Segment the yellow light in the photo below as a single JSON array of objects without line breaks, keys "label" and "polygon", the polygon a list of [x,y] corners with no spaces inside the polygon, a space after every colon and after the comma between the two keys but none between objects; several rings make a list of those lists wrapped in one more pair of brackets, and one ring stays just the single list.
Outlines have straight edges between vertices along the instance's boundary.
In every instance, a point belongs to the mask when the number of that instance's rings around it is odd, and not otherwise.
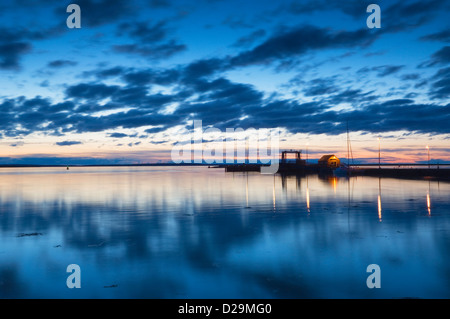
[{"label": "yellow light", "polygon": [[307,188],[306,191],[306,200],[308,214],[310,211],[310,201],[309,192],[309,188]]},{"label": "yellow light", "polygon": [[337,177],[332,177],[331,179],[331,183],[333,187],[334,192],[336,195],[337,185]]},{"label": "yellow light", "polygon": [[381,223],[382,219],[382,210],[381,201],[381,197],[382,196],[378,195],[378,214],[379,220]]},{"label": "yellow light", "polygon": [[248,174],[247,172],[246,181],[246,206],[248,209],[249,205],[249,197],[248,182]]},{"label": "yellow light", "polygon": [[273,192],[273,209],[276,210],[276,200],[275,185],[275,175],[274,177]]},{"label": "yellow light", "polygon": [[381,196],[381,178],[379,178],[378,189],[378,217],[380,222],[382,222],[382,213]]}]

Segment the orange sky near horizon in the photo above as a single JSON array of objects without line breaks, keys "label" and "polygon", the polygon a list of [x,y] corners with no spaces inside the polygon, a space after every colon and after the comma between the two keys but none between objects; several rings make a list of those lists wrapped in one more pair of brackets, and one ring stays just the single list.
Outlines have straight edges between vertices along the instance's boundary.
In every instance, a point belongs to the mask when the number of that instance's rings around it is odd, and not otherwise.
[{"label": "orange sky near horizon", "polygon": [[[169,141],[159,144],[153,144],[151,139],[142,140],[135,138],[112,139],[92,134],[72,137],[72,139],[65,137],[66,140],[80,141],[80,144],[63,146],[57,145],[58,137],[35,137],[27,138],[25,142],[15,144],[14,140],[9,141],[4,138],[0,145],[1,157],[19,158],[36,157],[77,157],[101,159],[119,159],[123,162],[138,163],[170,162],[172,145],[178,141]],[[428,155],[427,144],[430,148],[430,158],[432,162],[450,162],[450,148],[448,143],[447,136],[411,135],[406,137],[389,135],[381,135],[379,146],[377,136],[366,134],[350,133],[350,142],[354,163],[367,162],[378,163],[378,146],[381,150],[381,161],[385,163],[408,163],[427,162]],[[340,158],[347,158],[347,134],[333,135],[315,135],[297,134],[286,137],[281,136],[279,147],[280,151],[288,149],[302,150],[302,159],[307,158],[311,160],[317,159],[326,154],[334,154]],[[205,143],[205,147],[220,149],[220,144]]]}]

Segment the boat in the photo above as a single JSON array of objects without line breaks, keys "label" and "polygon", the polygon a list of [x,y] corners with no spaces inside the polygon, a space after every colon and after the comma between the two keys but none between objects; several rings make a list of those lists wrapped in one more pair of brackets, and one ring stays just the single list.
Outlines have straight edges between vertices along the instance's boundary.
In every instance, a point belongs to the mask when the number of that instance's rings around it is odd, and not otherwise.
[{"label": "boat", "polygon": [[341,164],[340,166],[333,170],[333,176],[339,177],[343,177],[350,176],[353,169],[344,163],[345,164]]}]

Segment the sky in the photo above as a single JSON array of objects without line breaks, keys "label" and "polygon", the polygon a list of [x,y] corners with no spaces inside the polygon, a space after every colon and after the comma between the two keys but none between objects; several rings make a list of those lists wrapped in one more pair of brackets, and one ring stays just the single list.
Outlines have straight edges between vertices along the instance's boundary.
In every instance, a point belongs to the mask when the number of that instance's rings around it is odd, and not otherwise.
[{"label": "sky", "polygon": [[[201,120],[203,128],[257,130],[278,129],[280,133],[280,149],[300,149],[312,159],[327,154],[335,154],[341,158],[347,158],[347,126],[354,162],[377,162],[379,147],[383,163],[427,162],[429,145],[431,161],[450,164],[450,25],[448,17],[450,0],[411,1],[403,0],[349,0],[341,1],[311,0],[247,1],[223,0],[154,0],[140,1],[75,0],[71,1],[18,0],[0,2],[0,164],[109,164],[170,162],[173,147],[190,140],[194,120]],[[68,28],[66,7],[73,2],[81,8],[81,28]],[[381,10],[381,28],[368,28],[366,7],[372,3],[378,4]],[[205,145],[212,139],[204,134]]]}]

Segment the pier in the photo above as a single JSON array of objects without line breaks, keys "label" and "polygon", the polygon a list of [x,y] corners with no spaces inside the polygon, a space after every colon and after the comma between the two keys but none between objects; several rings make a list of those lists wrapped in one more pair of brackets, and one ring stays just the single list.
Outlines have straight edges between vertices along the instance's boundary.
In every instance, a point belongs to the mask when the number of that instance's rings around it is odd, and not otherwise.
[{"label": "pier", "polygon": [[[413,179],[425,179],[450,181],[450,164],[440,165],[440,168],[424,168],[418,167],[414,168],[394,167],[384,167],[380,168],[376,167],[363,165],[351,165],[347,171],[337,173],[337,169],[323,168],[316,164],[303,165],[287,164],[281,164],[277,173],[289,175],[304,174],[318,174],[344,177],[347,176],[366,176],[392,178]],[[227,165],[218,165],[217,168],[225,168],[225,172],[260,172],[262,164],[229,164]],[[415,166],[410,164],[409,164],[406,166]]]},{"label": "pier", "polygon": [[390,178],[413,179],[425,179],[450,181],[450,164],[429,165],[427,164],[402,164],[398,165],[388,164],[363,164],[355,165],[357,164],[349,166],[351,167],[350,174],[353,176],[369,176]]},{"label": "pier", "polygon": [[[338,159],[333,155],[323,155],[317,164],[308,163],[301,158],[301,151],[291,150],[281,152],[281,157],[279,161],[279,168],[277,173],[285,175],[297,175],[316,174],[345,177],[346,176],[366,176],[390,178],[435,180],[450,181],[450,164],[436,164],[430,163],[426,164],[408,163],[404,163],[348,164],[340,164]],[[228,164],[216,165],[217,168],[224,168],[226,172],[260,172],[262,166],[268,166],[268,164],[257,164],[243,163],[241,164]],[[288,154],[294,154],[294,159],[288,159]]]}]

